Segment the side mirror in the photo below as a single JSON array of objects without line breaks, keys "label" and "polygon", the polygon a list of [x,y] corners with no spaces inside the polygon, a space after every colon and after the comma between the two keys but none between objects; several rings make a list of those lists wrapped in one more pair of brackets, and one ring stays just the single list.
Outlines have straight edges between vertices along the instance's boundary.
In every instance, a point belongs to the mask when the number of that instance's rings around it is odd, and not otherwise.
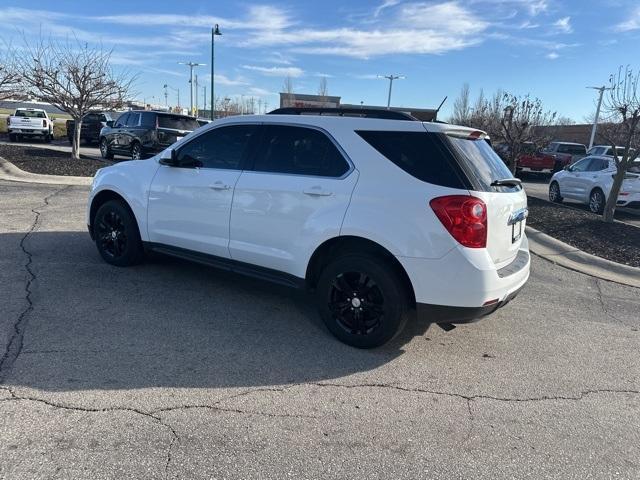
[{"label": "side mirror", "polygon": [[113,127],[114,123],[114,121],[113,120],[110,120],[106,121],[106,126],[111,127]]},{"label": "side mirror", "polygon": [[170,148],[164,150],[160,155],[159,163],[166,166],[177,167],[178,163],[177,154],[175,150]]},{"label": "side mirror", "polygon": [[565,165],[563,169],[567,171],[571,171],[572,170],[570,165]]}]

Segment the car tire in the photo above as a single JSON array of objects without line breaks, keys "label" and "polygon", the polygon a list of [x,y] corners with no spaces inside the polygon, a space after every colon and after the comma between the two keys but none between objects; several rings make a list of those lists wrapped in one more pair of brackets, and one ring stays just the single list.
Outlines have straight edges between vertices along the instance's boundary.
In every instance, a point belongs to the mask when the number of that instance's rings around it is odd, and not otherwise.
[{"label": "car tire", "polygon": [[139,160],[143,159],[143,150],[141,144],[138,142],[134,142],[131,148],[131,156],[132,160]]},{"label": "car tire", "polygon": [[549,190],[549,200],[554,203],[562,203],[563,199],[560,192],[560,188],[558,182],[554,181],[550,183]]},{"label": "car tire", "polygon": [[144,253],[136,219],[128,206],[121,201],[112,200],[103,204],[98,210],[93,221],[93,228],[96,245],[101,256],[109,264],[121,267],[134,265],[142,261]]},{"label": "car tire", "polygon": [[601,189],[597,188],[590,193],[589,202],[589,208],[591,212],[601,215],[603,214],[606,203],[606,199]]},{"label": "car tire", "polygon": [[103,159],[109,159],[109,160],[114,158],[114,155],[109,146],[107,139],[103,137],[100,141],[100,149],[101,155]]},{"label": "car tire", "polygon": [[327,328],[341,341],[354,347],[366,349],[381,346],[401,332],[406,322],[409,303],[404,281],[394,265],[390,262],[381,258],[362,254],[349,254],[337,258],[328,264],[322,271],[318,280],[316,294],[319,312]]},{"label": "car tire", "polygon": [[9,134],[9,141],[12,142],[16,142],[17,140],[17,138],[15,134]]},{"label": "car tire", "polygon": [[43,137],[44,143],[51,143],[52,139],[52,135],[48,134],[47,134]]}]

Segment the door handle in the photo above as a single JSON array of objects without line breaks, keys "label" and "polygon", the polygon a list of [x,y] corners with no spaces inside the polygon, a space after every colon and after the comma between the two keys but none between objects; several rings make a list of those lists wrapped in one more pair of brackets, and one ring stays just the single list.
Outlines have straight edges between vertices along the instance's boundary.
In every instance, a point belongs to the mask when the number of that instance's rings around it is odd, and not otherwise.
[{"label": "door handle", "polygon": [[309,188],[303,191],[304,194],[312,196],[328,196],[332,195],[332,192],[327,191],[318,186],[317,186]]},{"label": "door handle", "polygon": [[224,182],[218,181],[208,187],[211,188],[211,189],[219,191],[227,190],[231,189],[231,186],[223,183]]}]

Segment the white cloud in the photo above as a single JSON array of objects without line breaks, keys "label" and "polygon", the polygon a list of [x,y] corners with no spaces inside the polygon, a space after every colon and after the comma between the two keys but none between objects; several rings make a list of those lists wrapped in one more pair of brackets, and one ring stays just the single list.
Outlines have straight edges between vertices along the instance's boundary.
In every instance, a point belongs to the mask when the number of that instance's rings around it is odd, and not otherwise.
[{"label": "white cloud", "polygon": [[262,88],[256,87],[250,87],[248,91],[249,94],[261,97],[272,96],[276,96],[279,94]]},{"label": "white cloud", "polygon": [[374,18],[376,18],[386,9],[397,5],[402,1],[400,0],[384,0],[382,4],[375,8],[373,15]]},{"label": "white cloud", "polygon": [[560,55],[556,52],[551,52],[546,55],[546,58],[553,60],[558,59]]},{"label": "white cloud", "polygon": [[616,25],[615,30],[619,32],[626,32],[640,29],[640,7],[638,7],[633,11],[632,11],[627,20]]},{"label": "white cloud", "polygon": [[571,17],[567,16],[560,19],[553,23],[553,26],[557,32],[564,33],[571,33],[573,32],[573,28],[570,22],[571,18]]},{"label": "white cloud", "polygon": [[301,76],[305,73],[303,70],[297,67],[265,67],[249,65],[243,65],[242,68],[249,70],[258,72],[266,76],[284,77],[289,76],[296,78]]}]

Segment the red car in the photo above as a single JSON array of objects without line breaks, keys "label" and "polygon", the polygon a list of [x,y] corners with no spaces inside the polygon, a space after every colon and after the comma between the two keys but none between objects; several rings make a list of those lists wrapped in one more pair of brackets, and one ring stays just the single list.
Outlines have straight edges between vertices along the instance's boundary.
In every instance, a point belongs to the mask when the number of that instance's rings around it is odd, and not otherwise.
[{"label": "red car", "polygon": [[567,142],[553,142],[543,150],[536,151],[533,144],[528,143],[523,146],[523,151],[518,160],[517,169],[517,173],[542,173],[550,175],[586,156],[586,145]]}]

